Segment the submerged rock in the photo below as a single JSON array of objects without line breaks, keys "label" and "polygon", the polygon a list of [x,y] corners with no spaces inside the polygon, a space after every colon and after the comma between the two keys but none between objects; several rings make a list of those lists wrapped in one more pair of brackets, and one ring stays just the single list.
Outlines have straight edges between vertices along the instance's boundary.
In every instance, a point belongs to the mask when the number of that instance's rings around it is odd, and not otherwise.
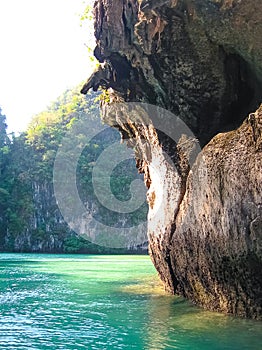
[{"label": "submerged rock", "polygon": [[[95,54],[102,65],[82,89],[85,94],[92,86],[96,91],[99,85],[110,90],[110,101],[104,101],[102,109],[105,121],[118,127],[124,139],[136,139],[129,144],[135,148],[139,170],[145,174],[149,202],[148,232],[151,257],[167,289],[173,293],[178,293],[207,308],[254,318],[262,318],[262,281],[261,246],[262,206],[261,195],[262,107],[260,107],[262,90],[262,25],[260,20],[262,5],[260,0],[178,0],[172,1],[96,0],[94,8],[95,16],[95,32],[97,43]],[[120,101],[145,102],[156,105],[172,112],[174,119],[178,117],[191,129],[203,148],[192,167],[189,160],[191,147],[189,138],[175,142],[158,130],[152,117],[150,122],[139,125],[124,111],[121,120],[108,111],[108,106]],[[159,211],[159,178],[154,173],[155,168],[161,176],[161,202]],[[171,165],[166,153],[171,159],[175,166]]]}]

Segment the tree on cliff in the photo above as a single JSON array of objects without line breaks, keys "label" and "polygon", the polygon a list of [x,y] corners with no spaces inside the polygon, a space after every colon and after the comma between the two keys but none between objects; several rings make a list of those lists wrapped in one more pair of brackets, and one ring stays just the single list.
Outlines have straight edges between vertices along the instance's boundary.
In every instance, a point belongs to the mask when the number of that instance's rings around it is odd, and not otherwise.
[{"label": "tree on cliff", "polygon": [[8,192],[6,189],[4,178],[4,172],[6,167],[8,154],[9,152],[9,141],[6,130],[7,128],[6,119],[6,115],[2,114],[2,110],[0,106],[0,247],[2,245],[6,228],[4,217],[5,202],[6,202],[8,196]]},{"label": "tree on cliff", "polygon": [[5,155],[8,151],[9,139],[7,135],[7,130],[6,132],[7,127],[6,120],[6,116],[2,114],[2,110],[0,106],[0,173],[2,172],[2,168],[4,165],[4,159]]},{"label": "tree on cliff", "polygon": [[[19,136],[12,137],[11,142],[6,134],[6,126],[5,117],[1,117],[1,139],[0,152],[2,149],[3,160],[1,164],[3,170],[0,177],[0,222],[2,242],[0,242],[0,251],[76,252],[105,253],[110,251],[75,236],[74,232],[70,230],[59,211],[53,189],[53,169],[57,151],[67,133],[74,129],[75,125],[80,125],[79,133],[74,134],[77,142],[84,145],[76,170],[77,184],[81,199],[85,203],[89,203],[88,207],[97,207],[97,217],[107,224],[114,225],[118,219],[117,213],[113,213],[99,204],[94,192],[92,182],[92,171],[96,161],[103,150],[114,142],[119,142],[120,137],[117,131],[109,128],[98,134],[91,140],[87,142],[83,131],[86,126],[86,118],[90,119],[89,128],[96,130],[98,125],[101,125],[97,93],[91,93],[86,97],[80,94],[80,85],[74,89],[66,91],[44,111],[35,116],[32,120],[27,130]],[[130,185],[137,173],[133,161],[122,164],[113,171],[110,185],[114,194],[124,201],[130,198]],[[142,215],[144,219],[147,213],[146,205],[142,211],[138,211],[129,217],[129,224],[139,221]],[[71,140],[73,148],[75,140]],[[129,176],[125,175],[129,168]]]}]

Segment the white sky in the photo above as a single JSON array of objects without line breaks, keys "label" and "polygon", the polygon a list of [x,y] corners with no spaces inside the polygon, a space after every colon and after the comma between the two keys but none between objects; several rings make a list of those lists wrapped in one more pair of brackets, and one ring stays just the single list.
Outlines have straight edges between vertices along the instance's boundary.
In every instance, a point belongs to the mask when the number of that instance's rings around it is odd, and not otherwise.
[{"label": "white sky", "polygon": [[23,131],[33,115],[44,110],[49,103],[54,100],[66,89],[74,86],[87,78],[91,73],[93,66],[88,57],[88,51],[85,44],[92,45],[93,30],[81,27],[79,14],[84,10],[86,2],[92,4],[93,0],[0,0],[0,105],[7,117],[8,131]]}]

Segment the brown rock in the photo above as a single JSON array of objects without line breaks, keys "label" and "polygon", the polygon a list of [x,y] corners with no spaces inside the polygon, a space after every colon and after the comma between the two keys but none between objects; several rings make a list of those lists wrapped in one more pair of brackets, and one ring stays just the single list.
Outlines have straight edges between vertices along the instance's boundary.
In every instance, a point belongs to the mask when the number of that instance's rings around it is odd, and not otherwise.
[{"label": "brown rock", "polygon": [[[262,87],[262,25],[261,21],[262,5],[261,0],[180,0],[176,1],[96,0],[95,5],[97,47],[95,53],[100,62],[111,67],[105,85],[102,77],[102,86],[116,90],[109,102],[130,101],[147,102],[164,108],[173,113],[174,118],[179,117],[186,123],[204,148],[191,168],[189,160],[192,140],[180,138],[179,142],[174,142],[157,130],[152,118],[150,123],[138,123],[123,110],[121,118],[109,113],[106,104],[103,105],[104,119],[111,125],[117,123],[124,139],[133,138],[130,144],[135,150],[139,170],[145,173],[149,205],[148,230],[151,257],[167,289],[180,294],[209,309],[222,311],[253,318],[262,318],[261,231],[262,214],[261,185],[261,160],[262,108],[260,108]],[[98,73],[99,78],[94,77],[86,85],[85,92],[101,78]],[[153,168],[158,168],[158,178],[154,172]],[[164,118],[162,123],[173,123]],[[162,181],[159,187],[159,175]]]}]

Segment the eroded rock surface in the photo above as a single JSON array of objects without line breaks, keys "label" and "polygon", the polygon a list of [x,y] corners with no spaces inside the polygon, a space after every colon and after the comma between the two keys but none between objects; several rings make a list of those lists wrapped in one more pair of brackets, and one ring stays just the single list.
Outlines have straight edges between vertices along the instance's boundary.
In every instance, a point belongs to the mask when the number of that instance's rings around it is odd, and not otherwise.
[{"label": "eroded rock surface", "polygon": [[[106,122],[119,128],[124,139],[132,138],[131,146],[135,148],[138,168],[145,174],[149,205],[148,232],[151,257],[167,289],[174,293],[178,293],[207,308],[255,318],[261,318],[262,293],[261,250],[262,203],[261,192],[262,110],[260,106],[262,91],[262,25],[261,21],[262,5],[260,0],[141,0],[95,0],[95,32],[97,43],[95,54],[102,64],[82,88],[83,94],[92,87],[96,90],[100,86],[110,90],[110,100],[103,103],[103,114]],[[180,117],[193,132],[203,148],[192,167],[189,161],[192,140],[182,138],[176,143],[159,130],[152,117],[148,123],[137,123],[123,107],[120,117],[109,108],[120,101],[133,101],[150,103],[170,111],[175,118]],[[163,118],[163,123],[172,122]]]}]

